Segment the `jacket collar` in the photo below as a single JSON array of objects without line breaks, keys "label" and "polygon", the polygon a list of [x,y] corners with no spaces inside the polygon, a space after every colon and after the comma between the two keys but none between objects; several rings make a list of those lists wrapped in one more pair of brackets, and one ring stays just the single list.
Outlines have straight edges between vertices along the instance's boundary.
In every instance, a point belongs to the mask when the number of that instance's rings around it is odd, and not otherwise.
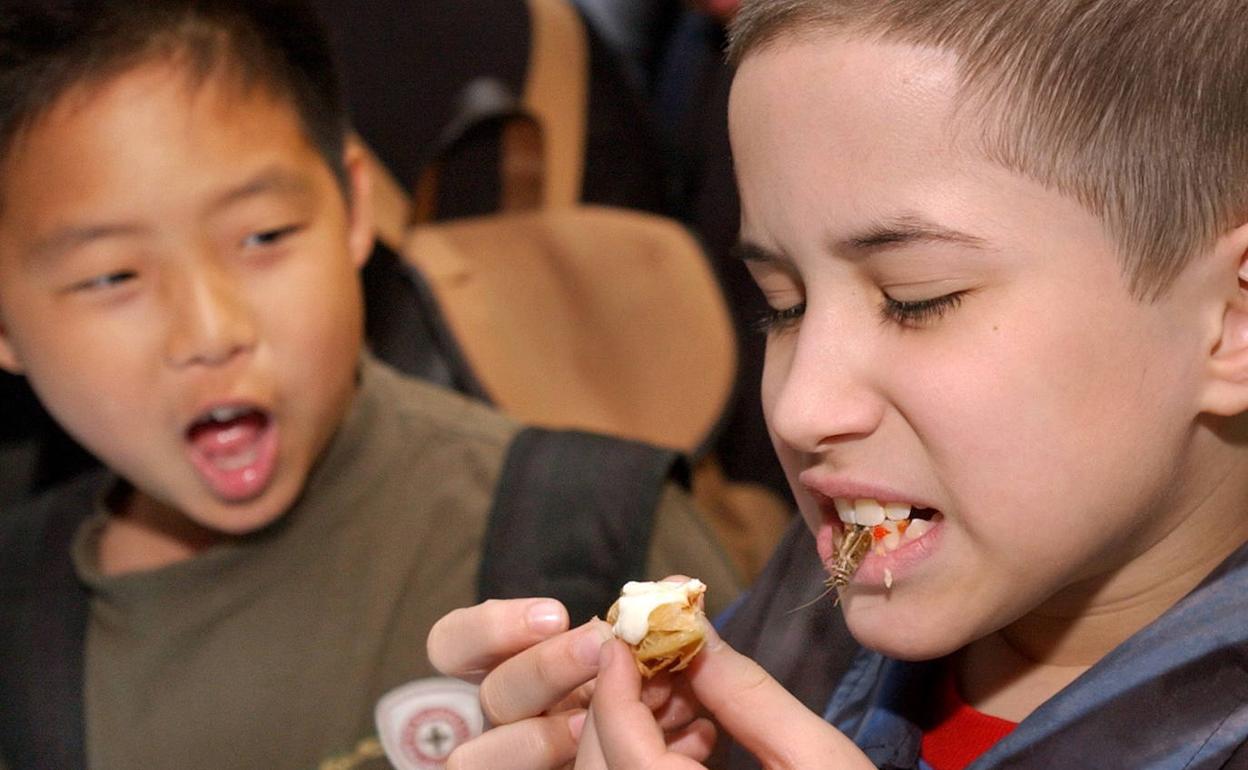
[{"label": "jacket collar", "polygon": [[[1188,770],[1221,769],[1238,746],[1248,741],[1248,547],[1242,546],[1195,589],[1157,620],[1134,635],[1020,723],[1019,727],[976,761],[967,770],[1025,770],[1060,767],[1184,768]],[[922,732],[919,723],[939,675],[940,662],[906,663],[863,649],[835,691],[824,716],[856,742],[878,767],[899,770],[921,770],[919,755]]]}]

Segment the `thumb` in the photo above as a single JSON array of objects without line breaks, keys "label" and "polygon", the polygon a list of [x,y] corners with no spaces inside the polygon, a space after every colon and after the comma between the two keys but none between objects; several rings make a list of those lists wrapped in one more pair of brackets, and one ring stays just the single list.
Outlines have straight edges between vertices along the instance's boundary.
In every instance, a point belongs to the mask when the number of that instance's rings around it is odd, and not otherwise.
[{"label": "thumb", "polygon": [[720,638],[713,628],[708,628],[705,647],[689,668],[688,677],[693,690],[701,703],[714,715],[721,726],[757,758],[767,768],[859,768],[874,770],[874,766],[850,740],[816,714],[808,709],[753,660],[735,651]]}]

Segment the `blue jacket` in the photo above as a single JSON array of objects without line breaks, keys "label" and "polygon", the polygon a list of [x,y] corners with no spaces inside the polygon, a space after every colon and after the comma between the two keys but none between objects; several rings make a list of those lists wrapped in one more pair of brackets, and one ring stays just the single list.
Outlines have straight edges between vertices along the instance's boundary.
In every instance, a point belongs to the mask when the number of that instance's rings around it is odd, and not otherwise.
[{"label": "blue jacket", "polygon": [[[1013,732],[973,763],[968,770],[1073,770],[1079,768],[1147,770],[1248,770],[1248,546],[1243,546],[1215,570],[1203,583],[1156,621],[1138,632],[1020,723]],[[855,644],[840,618],[823,603],[800,614],[791,611],[802,603],[790,587],[820,585],[821,570],[809,534],[791,532],[753,591],[721,621],[726,640],[753,656],[811,707],[853,739],[883,770],[931,770],[918,758],[922,733],[917,724],[935,689],[941,662],[913,663],[892,660]],[[738,747],[732,747],[725,765],[733,769],[759,766]]]}]

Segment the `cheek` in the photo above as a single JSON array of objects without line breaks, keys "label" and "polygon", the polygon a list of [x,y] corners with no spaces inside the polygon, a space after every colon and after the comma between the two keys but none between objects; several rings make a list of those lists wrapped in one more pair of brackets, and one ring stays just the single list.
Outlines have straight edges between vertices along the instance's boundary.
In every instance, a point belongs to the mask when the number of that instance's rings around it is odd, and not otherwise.
[{"label": "cheek", "polygon": [[308,413],[336,409],[350,388],[362,343],[363,327],[363,304],[357,275],[344,255],[342,260],[326,260],[285,275],[281,280],[285,288],[259,292],[259,297],[264,329],[264,343],[283,377],[303,394],[293,406]]},{"label": "cheek", "polygon": [[[949,356],[960,365],[933,363],[927,368],[929,405],[913,420],[959,505],[983,515],[983,521],[1006,521],[1012,527],[1032,516],[1039,538],[1050,524],[1078,526],[1086,522],[1090,507],[1110,506],[1125,488],[1135,490],[1165,472],[1167,442],[1153,428],[1180,427],[1188,417],[1180,408],[1188,385],[1177,371],[1157,368],[1157,341],[1125,312],[1115,321],[1080,325],[1054,322],[1000,329],[971,355]],[[1141,420],[1141,414],[1152,414],[1155,419]],[[1008,519],[996,514],[1010,510]]]},{"label": "cheek", "polygon": [[[135,360],[128,346],[117,345],[106,348],[104,357],[98,350],[75,353],[64,347],[46,349],[45,354],[32,359],[27,375],[42,404],[61,427],[90,452],[114,468],[128,467],[133,459],[153,447],[162,446],[166,435],[160,433],[158,380],[148,376],[142,362]],[[140,436],[138,441],[128,440]]]},{"label": "cheek", "polygon": [[153,328],[149,318],[140,313],[118,313],[105,318],[95,314],[79,315],[73,307],[46,305],[21,309],[23,324],[13,330],[13,339],[26,376],[46,407],[63,423],[80,423],[83,417],[95,416],[95,423],[107,420],[110,414],[136,408],[136,394],[146,393],[152,384],[145,354],[150,349],[150,339],[146,332]]},{"label": "cheek", "polygon": [[345,251],[328,254],[293,255],[287,269],[274,272],[252,286],[253,305],[262,317],[269,336],[281,340],[280,345],[289,349],[289,354],[319,358],[318,348],[327,354],[331,348],[357,336],[362,327],[363,307],[358,275]]}]

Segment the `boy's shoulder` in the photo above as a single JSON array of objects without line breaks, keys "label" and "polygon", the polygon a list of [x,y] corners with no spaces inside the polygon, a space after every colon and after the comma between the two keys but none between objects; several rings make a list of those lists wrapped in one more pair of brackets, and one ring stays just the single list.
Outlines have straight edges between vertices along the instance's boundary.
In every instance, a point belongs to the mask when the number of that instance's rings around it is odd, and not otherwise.
[{"label": "boy's shoulder", "polygon": [[[740,578],[700,512],[680,487],[686,470],[679,452],[627,439],[580,430],[526,426],[476,400],[434,384],[412,379],[374,361],[364,370],[364,408],[382,416],[369,419],[375,427],[367,452],[391,471],[369,488],[370,500],[391,496],[407,510],[431,506],[440,522],[448,520],[448,505],[456,508],[457,530],[479,548],[478,589],[484,597],[555,595],[565,601],[573,617],[587,619],[614,600],[619,585],[642,574],[654,578],[677,572],[699,575],[715,584],[717,609],[740,589]],[[595,564],[596,578],[563,579],[585,564]],[[359,479],[343,479],[339,482],[359,487]],[[568,568],[544,569],[554,563]]]},{"label": "boy's shoulder", "polygon": [[400,372],[373,358],[366,358],[363,366],[364,396],[378,402],[397,422],[398,426],[403,433],[437,434],[500,449],[505,448],[520,430],[520,424],[488,404],[453,390]]}]

